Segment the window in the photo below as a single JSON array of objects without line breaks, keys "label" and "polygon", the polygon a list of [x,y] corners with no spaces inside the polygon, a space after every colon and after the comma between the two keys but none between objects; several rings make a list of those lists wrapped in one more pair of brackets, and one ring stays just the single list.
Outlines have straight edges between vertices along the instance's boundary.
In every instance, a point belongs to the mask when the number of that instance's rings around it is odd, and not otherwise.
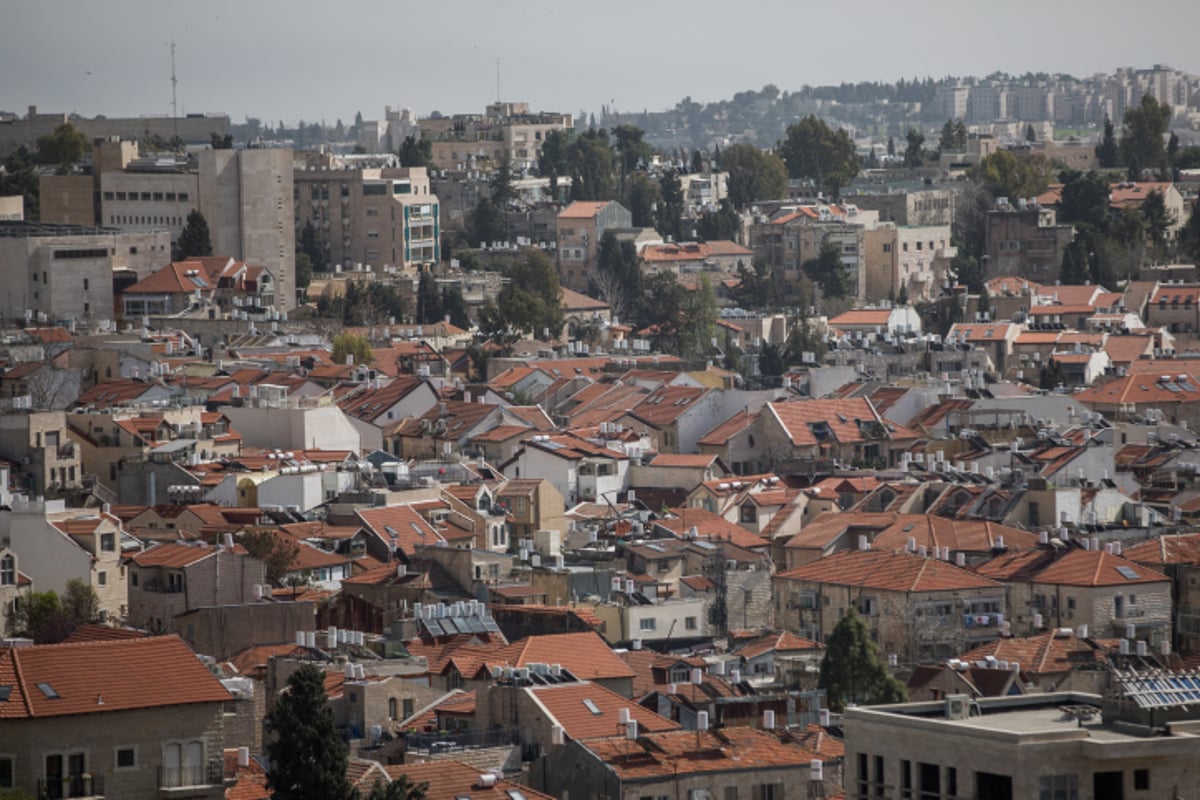
[{"label": "window", "polygon": [[161,769],[160,787],[165,788],[201,785],[206,785],[207,779],[204,768],[204,744],[201,740],[166,742],[163,746],[163,761]]},{"label": "window", "polygon": [[103,551],[110,552],[115,551],[115,533],[102,533],[100,538],[101,548]]},{"label": "window", "polygon": [[0,755],[0,788],[15,788],[15,757],[8,755]]},{"label": "window", "polygon": [[[1134,789],[1140,791],[1150,790],[1150,777],[1148,768],[1134,769]],[[1,781],[0,786],[4,785]]]},{"label": "window", "polygon": [[415,713],[414,700],[410,698],[402,700],[402,715],[401,719],[406,719],[410,717]]},{"label": "window", "polygon": [[905,800],[911,800],[912,796],[912,765],[910,760],[901,760],[900,765],[900,784],[901,792],[900,797]]},{"label": "window", "polygon": [[397,700],[393,697],[388,699],[388,715],[390,720],[397,720],[398,706]]},{"label": "window", "polygon": [[773,784],[759,784],[752,787],[752,796],[753,800],[783,800],[782,785],[775,783]]},{"label": "window", "polygon": [[107,586],[107,575],[106,571],[98,571],[97,581],[99,586]]},{"label": "window", "polygon": [[9,554],[0,559],[0,585],[16,585],[16,576],[15,559],[13,555]]},{"label": "window", "polygon": [[639,622],[639,629],[642,631],[652,631],[656,630],[656,620],[653,618],[642,618]]},{"label": "window", "polygon": [[697,630],[697,620],[695,616],[690,616],[685,618],[685,630]]},{"label": "window", "polygon": [[126,747],[117,747],[114,751],[114,762],[115,768],[119,770],[126,769],[135,769],[137,765],[136,751],[136,747],[132,746]]},{"label": "window", "polygon": [[740,507],[740,523],[746,523],[753,524],[757,522],[757,510],[752,502],[747,502]]},{"label": "window", "polygon": [[1039,800],[1078,800],[1078,783],[1076,775],[1062,775],[1044,776],[1040,778],[1039,787]]}]

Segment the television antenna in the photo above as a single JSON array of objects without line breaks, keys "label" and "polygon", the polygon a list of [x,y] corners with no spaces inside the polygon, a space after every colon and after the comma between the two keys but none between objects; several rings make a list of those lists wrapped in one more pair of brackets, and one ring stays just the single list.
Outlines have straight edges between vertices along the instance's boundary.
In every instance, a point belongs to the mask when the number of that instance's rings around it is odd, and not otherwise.
[{"label": "television antenna", "polygon": [[170,39],[171,67],[172,106],[173,125],[175,129],[175,134],[177,135],[178,114],[177,109],[177,83],[175,59],[175,53],[176,45],[174,39]]}]

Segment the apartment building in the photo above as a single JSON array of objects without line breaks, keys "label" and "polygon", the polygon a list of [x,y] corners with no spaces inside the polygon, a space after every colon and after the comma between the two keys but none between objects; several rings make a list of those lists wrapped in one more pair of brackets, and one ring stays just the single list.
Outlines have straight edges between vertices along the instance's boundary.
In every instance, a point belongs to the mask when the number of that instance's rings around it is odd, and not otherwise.
[{"label": "apartment building", "polygon": [[[160,159],[140,158],[136,143],[114,139],[96,142],[93,174],[46,178],[41,214],[46,222],[96,224],[125,231],[168,234],[168,244],[174,245],[186,225],[188,215],[196,209],[207,219],[214,252],[265,267],[276,285],[275,309],[285,311],[295,307],[292,155],[289,149],[202,150],[194,156]],[[152,265],[159,268],[169,260],[170,246]],[[89,223],[85,213],[90,202],[93,215]],[[141,278],[149,273],[130,264]]]},{"label": "apartment building", "polygon": [[957,253],[957,249],[951,243],[950,224],[914,227],[881,224],[877,229],[864,231],[863,236],[865,266],[864,271],[865,282],[864,299],[870,302],[899,297],[902,288],[910,301],[932,300],[940,294],[947,270]]},{"label": "apartment building", "polygon": [[356,264],[401,267],[432,264],[440,258],[440,205],[437,197],[432,194],[427,170],[423,168],[380,167],[366,168],[325,153],[310,153],[297,160],[294,176],[294,222],[297,233],[309,224],[313,225],[330,265],[340,264],[349,269]]},{"label": "apartment building", "polygon": [[433,165],[436,169],[459,171],[479,169],[508,159],[513,169],[518,172],[535,167],[547,134],[554,131],[573,133],[573,115],[555,112],[530,112],[528,102],[498,102],[488,105],[483,115],[464,114],[424,118],[418,121],[421,138],[432,142]]},{"label": "apartment building", "polygon": [[16,221],[0,221],[0,273],[6,289],[0,297],[0,311],[7,320],[20,319],[46,321],[82,321],[110,319],[114,316],[113,271],[119,267],[147,273],[170,258],[170,238],[165,230],[125,231],[117,228]]},{"label": "apartment building", "polygon": [[631,212],[616,201],[575,201],[559,212],[556,222],[557,251],[560,280],[564,287],[577,291],[586,291],[591,277],[597,268],[601,237],[609,228],[629,228],[632,224]]},{"label": "apartment building", "polygon": [[986,241],[987,277],[1004,276],[1020,276],[1042,283],[1053,284],[1060,276],[1063,251],[1074,238],[1074,227],[1068,224],[1057,224],[1055,211],[1036,203],[1027,205],[1024,200],[1015,200],[1016,206],[998,201],[998,209],[988,212],[986,219]]}]

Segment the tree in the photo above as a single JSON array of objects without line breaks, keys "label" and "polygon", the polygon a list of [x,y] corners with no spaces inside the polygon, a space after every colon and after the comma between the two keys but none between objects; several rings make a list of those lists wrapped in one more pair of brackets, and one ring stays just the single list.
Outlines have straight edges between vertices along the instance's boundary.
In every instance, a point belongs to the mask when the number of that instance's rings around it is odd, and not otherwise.
[{"label": "tree", "polygon": [[1145,222],[1147,232],[1151,241],[1156,248],[1163,248],[1167,243],[1167,232],[1176,221],[1174,215],[1167,207],[1162,192],[1155,190],[1146,196],[1140,209]]},{"label": "tree", "polygon": [[624,319],[642,295],[641,273],[635,244],[631,241],[622,241],[610,230],[602,235],[597,257],[597,268],[593,288],[598,296],[609,304],[615,317]]},{"label": "tree", "polygon": [[325,251],[321,243],[316,228],[310,219],[302,228],[297,249],[307,255],[314,271],[326,271],[328,267]]},{"label": "tree", "polygon": [[424,325],[439,322],[443,319],[442,297],[437,285],[434,275],[427,271],[421,274],[418,287],[417,298],[416,323]]},{"label": "tree", "polygon": [[465,330],[469,330],[472,326],[468,307],[460,287],[456,285],[443,289],[441,304],[443,317],[448,316],[450,323]]},{"label": "tree", "polygon": [[685,202],[681,183],[678,173],[673,169],[663,173],[659,180],[660,200],[656,217],[656,230],[665,238],[669,238],[679,241],[684,240],[683,217]]},{"label": "tree", "polygon": [[778,347],[769,342],[763,344],[759,357],[759,370],[762,375],[766,377],[773,377],[782,375],[786,368],[782,353]]},{"label": "tree", "polygon": [[213,256],[213,251],[208,224],[202,213],[198,210],[193,210],[188,214],[185,225],[176,244],[173,260],[180,261],[194,257]]},{"label": "tree", "polygon": [[1012,199],[1034,197],[1045,191],[1053,175],[1053,166],[1041,153],[1019,158],[1010,151],[999,151],[986,157],[971,171],[974,179],[982,182],[997,197],[1006,197]]},{"label": "tree", "polygon": [[606,130],[589,129],[577,137],[567,148],[567,164],[572,179],[571,196],[573,200],[596,201],[613,199],[616,195],[616,186],[614,178],[614,155]]},{"label": "tree", "polygon": [[1164,139],[1170,123],[1172,113],[1170,105],[1160,105],[1152,95],[1147,94],[1142,97],[1139,105],[1126,111],[1120,145],[1121,158],[1126,166],[1130,168],[1132,180],[1140,180],[1140,169],[1152,169],[1166,178],[1169,166]]},{"label": "tree", "polygon": [[270,765],[267,774],[267,786],[274,800],[352,800],[356,792],[347,777],[348,749],[336,729],[334,716],[325,692],[323,671],[310,664],[305,664],[290,675],[286,691],[277,698],[275,707],[264,719],[265,731],[272,737],[265,747]]},{"label": "tree", "polygon": [[1032,125],[1032,123],[1028,123],[1026,128],[1025,135],[1025,141],[1031,143],[1036,142],[1036,134]]},{"label": "tree", "polygon": [[100,618],[99,599],[93,587],[78,578],[68,580],[62,597],[53,591],[30,593],[16,599],[10,625],[16,635],[31,638],[38,644],[47,644],[60,642],[67,638],[79,625],[98,622]]},{"label": "tree", "polygon": [[400,165],[407,168],[418,167],[433,168],[432,140],[420,138],[414,134],[406,137],[401,144],[398,153]]},{"label": "tree", "polygon": [[706,240],[736,240],[741,230],[741,219],[728,198],[722,198],[716,211],[706,211],[702,213],[697,228],[699,236]]},{"label": "tree", "polygon": [[894,158],[896,155],[896,148],[894,136],[889,135],[887,145],[887,155]]},{"label": "tree", "polygon": [[550,193],[553,199],[558,200],[558,178],[568,173],[569,167],[567,155],[568,151],[569,139],[567,132],[562,130],[551,130],[546,133],[538,156],[538,172],[543,177],[548,177],[550,182]]},{"label": "tree", "polygon": [[1104,132],[1100,144],[1094,149],[1100,167],[1104,169],[1111,169],[1120,166],[1120,150],[1114,132],[1114,126],[1110,118],[1106,115],[1104,125]]},{"label": "tree", "polygon": [[509,329],[539,336],[547,333],[551,338],[560,335],[563,325],[563,316],[560,297],[561,293],[557,271],[548,257],[539,250],[525,250],[524,257],[510,264],[506,271],[507,283],[500,292],[497,305],[500,318]]},{"label": "tree", "polygon": [[26,148],[22,146],[10,154],[3,162],[3,169],[0,169],[0,196],[11,196],[22,195],[24,203],[24,218],[29,221],[37,221],[39,217],[39,201],[40,181],[35,169],[35,165]]},{"label": "tree", "polygon": [[1182,252],[1193,260],[1193,263],[1200,265],[1200,204],[1195,204],[1186,224],[1179,233],[1179,241]]},{"label": "tree", "polygon": [[309,256],[305,253],[301,251],[297,251],[295,255],[295,280],[297,289],[303,289],[307,288],[311,281],[313,274],[313,265]]},{"label": "tree", "polygon": [[614,128],[615,150],[619,154],[622,177],[636,171],[640,163],[648,162],[653,152],[651,146],[644,141],[644,130],[633,125],[622,124]]},{"label": "tree", "polygon": [[1110,184],[1105,176],[1095,172],[1066,171],[1060,175],[1063,186],[1058,212],[1059,222],[1087,225],[1100,232],[1106,228],[1110,201]]},{"label": "tree", "polygon": [[212,150],[224,150],[233,149],[234,145],[234,139],[232,134],[226,134],[223,136],[216,132],[210,133],[210,145]]},{"label": "tree", "polygon": [[655,226],[655,208],[661,201],[661,191],[659,183],[643,172],[637,172],[627,178],[625,189],[625,205],[630,209],[632,226],[642,228]]},{"label": "tree", "polygon": [[872,704],[903,702],[908,698],[904,685],[889,673],[876,644],[871,640],[864,622],[852,606],[835,627],[826,643],[826,651],[821,663],[818,687],[826,690],[829,707],[835,711],[842,711],[848,703]]},{"label": "tree", "polygon": [[904,154],[904,163],[905,167],[912,168],[921,167],[924,163],[924,155],[923,146],[925,138],[919,129],[911,127],[906,135],[906,146]]},{"label": "tree", "polygon": [[64,123],[57,126],[52,133],[37,140],[37,162],[43,164],[65,168],[80,161],[85,153],[90,149],[87,139],[69,123]]},{"label": "tree", "polygon": [[845,297],[850,289],[850,283],[846,268],[842,261],[840,248],[826,241],[821,247],[819,254],[814,258],[806,260],[801,266],[802,271],[815,283],[820,286],[823,296],[827,298]]},{"label": "tree", "polygon": [[1039,373],[1039,388],[1048,390],[1052,390],[1059,386],[1065,386],[1067,378],[1065,371],[1061,363],[1052,357],[1042,368]]},{"label": "tree", "polygon": [[262,562],[266,568],[267,578],[274,585],[281,585],[284,578],[290,571],[296,557],[299,553],[299,544],[290,537],[272,530],[261,529],[248,531],[242,534],[239,541],[244,546],[251,556]]},{"label": "tree", "polygon": [[347,356],[352,356],[354,364],[371,364],[375,358],[369,342],[363,337],[353,334],[344,332],[337,335],[333,340],[332,359],[335,363],[343,364]]},{"label": "tree", "polygon": [[966,150],[968,135],[965,125],[961,120],[947,120],[942,129],[939,139],[939,151],[950,153],[960,153]]},{"label": "tree", "polygon": [[858,173],[860,165],[853,141],[843,128],[835,132],[820,118],[811,115],[787,127],[785,139],[777,148],[791,178],[809,178],[820,188],[835,197],[839,195],[841,188],[851,181]]},{"label": "tree", "polygon": [[727,185],[728,198],[736,208],[744,208],[757,200],[776,200],[783,197],[787,188],[788,169],[778,156],[770,154],[751,144],[740,143],[729,146],[722,154],[721,161],[722,170],[728,172]]},{"label": "tree", "polygon": [[366,800],[424,800],[428,790],[428,783],[412,783],[407,774],[402,774],[386,785],[382,780],[376,779]]},{"label": "tree", "polygon": [[1063,252],[1060,274],[1061,283],[1065,285],[1081,285],[1090,281],[1092,276],[1088,261],[1086,250],[1081,241],[1076,240],[1067,245]]},{"label": "tree", "polygon": [[99,598],[94,588],[89,584],[78,578],[74,578],[67,581],[62,601],[62,610],[65,617],[72,630],[80,625],[99,622],[101,617]]}]

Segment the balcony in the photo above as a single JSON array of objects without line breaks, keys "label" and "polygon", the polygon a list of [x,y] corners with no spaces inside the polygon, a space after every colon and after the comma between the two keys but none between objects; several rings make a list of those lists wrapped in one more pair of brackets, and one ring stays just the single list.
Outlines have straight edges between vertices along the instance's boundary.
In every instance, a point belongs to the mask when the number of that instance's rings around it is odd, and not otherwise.
[{"label": "balcony", "polygon": [[104,798],[104,775],[81,774],[59,778],[39,778],[37,782],[37,797],[41,800],[57,800],[61,798]]},{"label": "balcony", "polygon": [[58,459],[73,459],[75,456],[75,446],[74,442],[69,442],[67,443],[59,444],[55,449],[56,454]]},{"label": "balcony", "polygon": [[224,778],[222,761],[211,761],[204,765],[171,767],[161,766],[158,770],[158,783],[161,795],[175,797],[186,797],[194,790],[223,785]]}]

